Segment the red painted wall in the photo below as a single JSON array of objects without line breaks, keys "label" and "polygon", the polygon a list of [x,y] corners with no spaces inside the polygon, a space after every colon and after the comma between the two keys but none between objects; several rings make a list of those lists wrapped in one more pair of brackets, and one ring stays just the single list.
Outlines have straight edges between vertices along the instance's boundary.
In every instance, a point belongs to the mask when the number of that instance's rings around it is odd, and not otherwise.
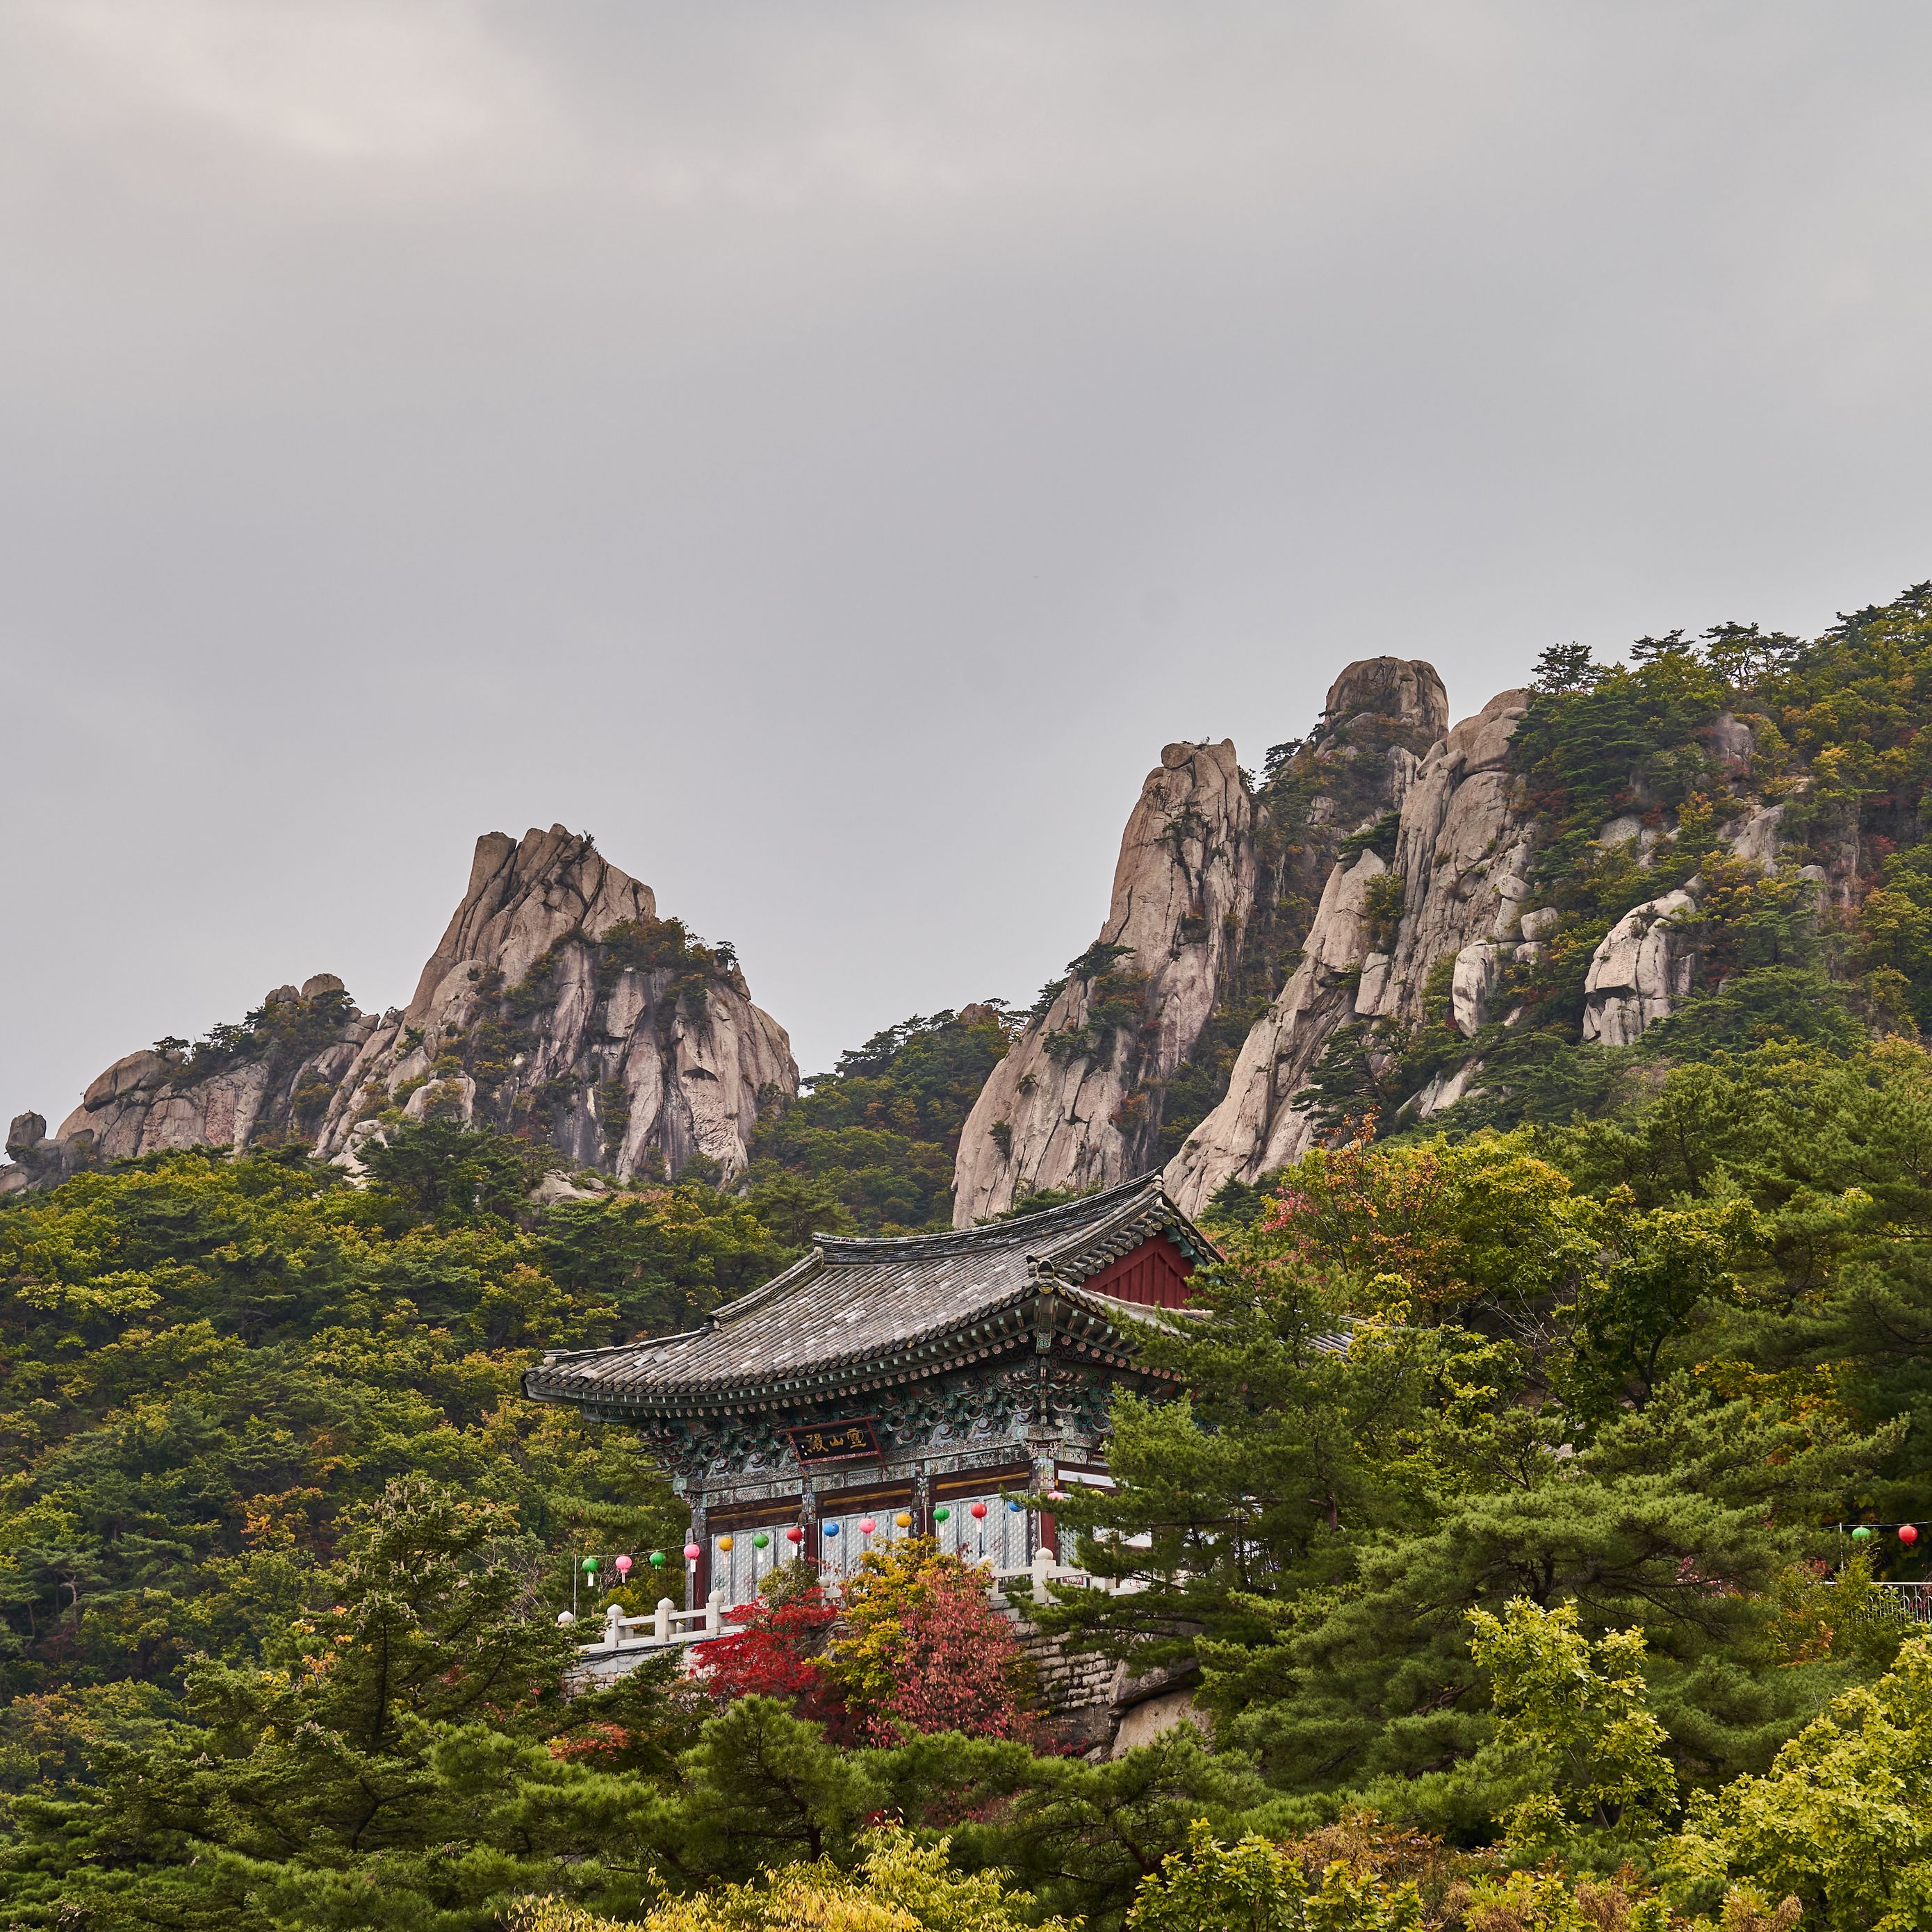
[{"label": "red painted wall", "polygon": [[1190,1299],[1189,1279],[1196,1265],[1166,1234],[1156,1235],[1086,1280],[1082,1286],[1120,1300],[1148,1305],[1172,1307],[1184,1306]]}]

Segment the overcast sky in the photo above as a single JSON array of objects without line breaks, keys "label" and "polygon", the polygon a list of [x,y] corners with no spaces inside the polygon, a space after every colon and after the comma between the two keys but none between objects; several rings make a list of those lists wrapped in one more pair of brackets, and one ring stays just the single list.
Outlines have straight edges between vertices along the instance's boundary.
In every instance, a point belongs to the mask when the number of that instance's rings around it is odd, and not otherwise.
[{"label": "overcast sky", "polygon": [[1932,574],[1932,8],[1900,4],[1350,4],[650,0],[0,0],[0,616],[5,810],[0,1109],[63,1115],[96,1071],[152,1039],[241,1017],[272,985],[333,970],[366,1007],[402,1003],[462,888],[476,835],[564,821],[706,936],[730,938],[808,1072],[897,1018],[995,994],[1025,1000],[1096,932],[1124,816],[1165,741],[1232,735],[1246,764],[1308,725],[1342,662],[1384,651],[1433,660],[1462,716],[1571,638],[1615,656],[1641,633],[1736,617],[1806,632]]}]

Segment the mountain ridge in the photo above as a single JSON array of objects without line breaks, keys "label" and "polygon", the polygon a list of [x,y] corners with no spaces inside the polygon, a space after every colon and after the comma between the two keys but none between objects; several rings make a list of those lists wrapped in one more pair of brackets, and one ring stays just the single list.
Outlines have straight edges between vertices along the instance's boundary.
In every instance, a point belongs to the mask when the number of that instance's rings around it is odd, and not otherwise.
[{"label": "mountain ridge", "polygon": [[34,1113],[16,1117],[0,1192],[166,1147],[302,1141],[352,1170],[368,1138],[426,1118],[509,1131],[623,1182],[796,1177],[869,1231],[978,1220],[1159,1168],[1190,1212],[1339,1137],[1508,1124],[1605,1106],[1639,1060],[1772,1037],[1840,1038],[1932,1024],[1932,845],[1924,838],[1932,751],[1932,585],[1919,585],[1808,640],[1738,624],[1637,640],[1628,663],[1598,666],[1576,645],[1546,650],[1532,678],[1454,724],[1443,680],[1424,658],[1378,656],[1344,666],[1309,737],[1274,746],[1258,776],[1243,770],[1232,740],[1168,745],[1128,813],[1106,916],[1094,942],[1024,1016],[987,1000],[888,1028],[803,1096],[784,1029],[753,1004],[736,955],[658,916],[654,895],[562,826],[479,839],[468,886],[405,1008],[364,1015],[332,975],[278,988],[241,1025],[130,1054],[104,1071],[56,1134]]}]

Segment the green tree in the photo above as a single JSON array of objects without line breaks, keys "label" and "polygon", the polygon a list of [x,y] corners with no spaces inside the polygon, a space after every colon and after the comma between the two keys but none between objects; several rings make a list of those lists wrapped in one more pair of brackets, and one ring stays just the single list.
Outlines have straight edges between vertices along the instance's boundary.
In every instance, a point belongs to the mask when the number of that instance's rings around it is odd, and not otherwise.
[{"label": "green tree", "polygon": [[[1901,1438],[1896,1424],[1862,1432],[1840,1405],[1786,1402],[1696,1372],[1691,1316],[1708,1300],[1694,1270],[1675,1306],[1649,1309],[1642,1282],[1659,1255],[1698,1260],[1724,1226],[1665,1227],[1658,1210],[1608,1216],[1552,1166],[1492,1147],[1473,1150],[1468,1210],[1459,1207],[1454,1166],[1375,1149],[1304,1161],[1256,1230],[1232,1238],[1229,1265],[1198,1275],[1199,1318],[1146,1345],[1191,1392],[1184,1402],[1117,1401],[1109,1462],[1117,1490],[1070,1497],[1057,1507],[1083,1529],[1082,1560],[1142,1586],[1134,1594],[1094,1594],[1042,1610],[1049,1624],[1147,1663],[1198,1657],[1222,1738],[1254,1751],[1271,1780],[1290,1791],[1354,1791],[1441,1826],[1473,1828],[1483,1815],[1466,1783],[1448,1774],[1490,1737],[1493,1720],[1465,1641],[1468,1611],[1574,1603],[1587,1631],[1641,1628],[1654,1652],[1657,1707],[1677,1759],[1706,1778],[1759,1762],[1842,1681],[1822,1665],[1765,1679],[1750,1660],[1771,1579],[1821,1546],[1813,1523],[1836,1514]],[[1634,1336],[1643,1338],[1640,1406],[1574,1385],[1580,1309],[1621,1388]],[[1650,1226],[1646,1240],[1593,1246],[1616,1220]],[[1658,1351],[1644,1324],[1676,1340]]]},{"label": "green tree", "polygon": [[693,1328],[718,1304],[762,1284],[796,1258],[800,1249],[761,1217],[755,1202],[738,1200],[688,1182],[669,1190],[621,1192],[602,1199],[560,1202],[544,1214],[536,1232],[535,1255],[547,1273],[587,1316],[590,1340],[611,1342]]},{"label": "green tree", "polygon": [[1623,1850],[1653,1839],[1676,1802],[1677,1779],[1666,1755],[1666,1733],[1652,1710],[1642,1669],[1646,1646],[1641,1630],[1610,1631],[1593,1643],[1581,1633],[1574,1602],[1547,1607],[1517,1598],[1498,1615],[1478,1608],[1469,1613],[1473,1659],[1492,1678],[1497,1735],[1478,1756],[1476,1771],[1516,1786],[1521,1793],[1502,1820],[1511,1850],[1533,1856],[1568,1851],[1582,1836],[1589,1851],[1605,1843]]},{"label": "green tree", "polygon": [[22,1838],[8,1858],[29,1924],[80,1913],[115,1922],[279,1926],[349,1922],[356,1901],[389,1914],[436,1900],[445,1924],[487,1925],[489,1906],[520,1862],[511,1847],[478,1844],[474,1804],[452,1786],[437,1760],[438,1743],[472,1724],[512,1734],[544,1727],[568,1645],[552,1624],[525,1614],[539,1555],[507,1510],[406,1478],[350,1520],[340,1560],[326,1580],[340,1600],[296,1619],[274,1663],[253,1667],[202,1660],[190,1669],[183,1720],[146,1748],[104,1750],[97,1782],[56,1796],[15,1799]]},{"label": "green tree", "polygon": [[1874,1684],[1850,1690],[1780,1750],[1768,1773],[1742,1778],[1718,1792],[1694,1794],[1682,1833],[1666,1850],[1675,1895],[1691,1909],[1712,1912],[1742,1881],[1762,1898],[1793,1897],[1802,1905],[1804,1924],[1824,1932],[1912,1932],[1932,1922],[1932,1643],[1915,1636],[1900,1649],[1895,1667]]},{"label": "green tree", "polygon": [[387,1141],[373,1139],[364,1144],[362,1160],[376,1184],[416,1213],[445,1223],[460,1222],[478,1214],[512,1218],[523,1208],[527,1195],[547,1169],[564,1163],[550,1151],[494,1132],[467,1129],[448,1120],[402,1123]]}]

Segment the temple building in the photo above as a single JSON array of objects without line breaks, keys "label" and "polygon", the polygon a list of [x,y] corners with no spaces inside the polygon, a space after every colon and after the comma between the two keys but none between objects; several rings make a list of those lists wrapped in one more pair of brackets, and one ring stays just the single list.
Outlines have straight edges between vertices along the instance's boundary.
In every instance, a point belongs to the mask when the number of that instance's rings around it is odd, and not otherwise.
[{"label": "temple building", "polygon": [[599,1349],[550,1353],[524,1378],[527,1395],[638,1429],[665,1465],[691,1510],[690,1601],[701,1605],[715,1588],[727,1608],[750,1597],[773,1563],[799,1554],[835,1577],[854,1568],[864,1550],[908,1534],[935,1535],[942,1547],[1009,1572],[1026,1568],[1034,1550],[1060,1546],[1053,1516],[1023,1504],[1078,1483],[1105,1483],[1108,1401],[1118,1389],[1170,1393],[1169,1378],[1136,1357],[1148,1324],[1188,1301],[1190,1276],[1216,1252],[1150,1177],[1022,1218],[946,1234],[880,1239],[820,1238],[802,1261],[688,1332]]}]

